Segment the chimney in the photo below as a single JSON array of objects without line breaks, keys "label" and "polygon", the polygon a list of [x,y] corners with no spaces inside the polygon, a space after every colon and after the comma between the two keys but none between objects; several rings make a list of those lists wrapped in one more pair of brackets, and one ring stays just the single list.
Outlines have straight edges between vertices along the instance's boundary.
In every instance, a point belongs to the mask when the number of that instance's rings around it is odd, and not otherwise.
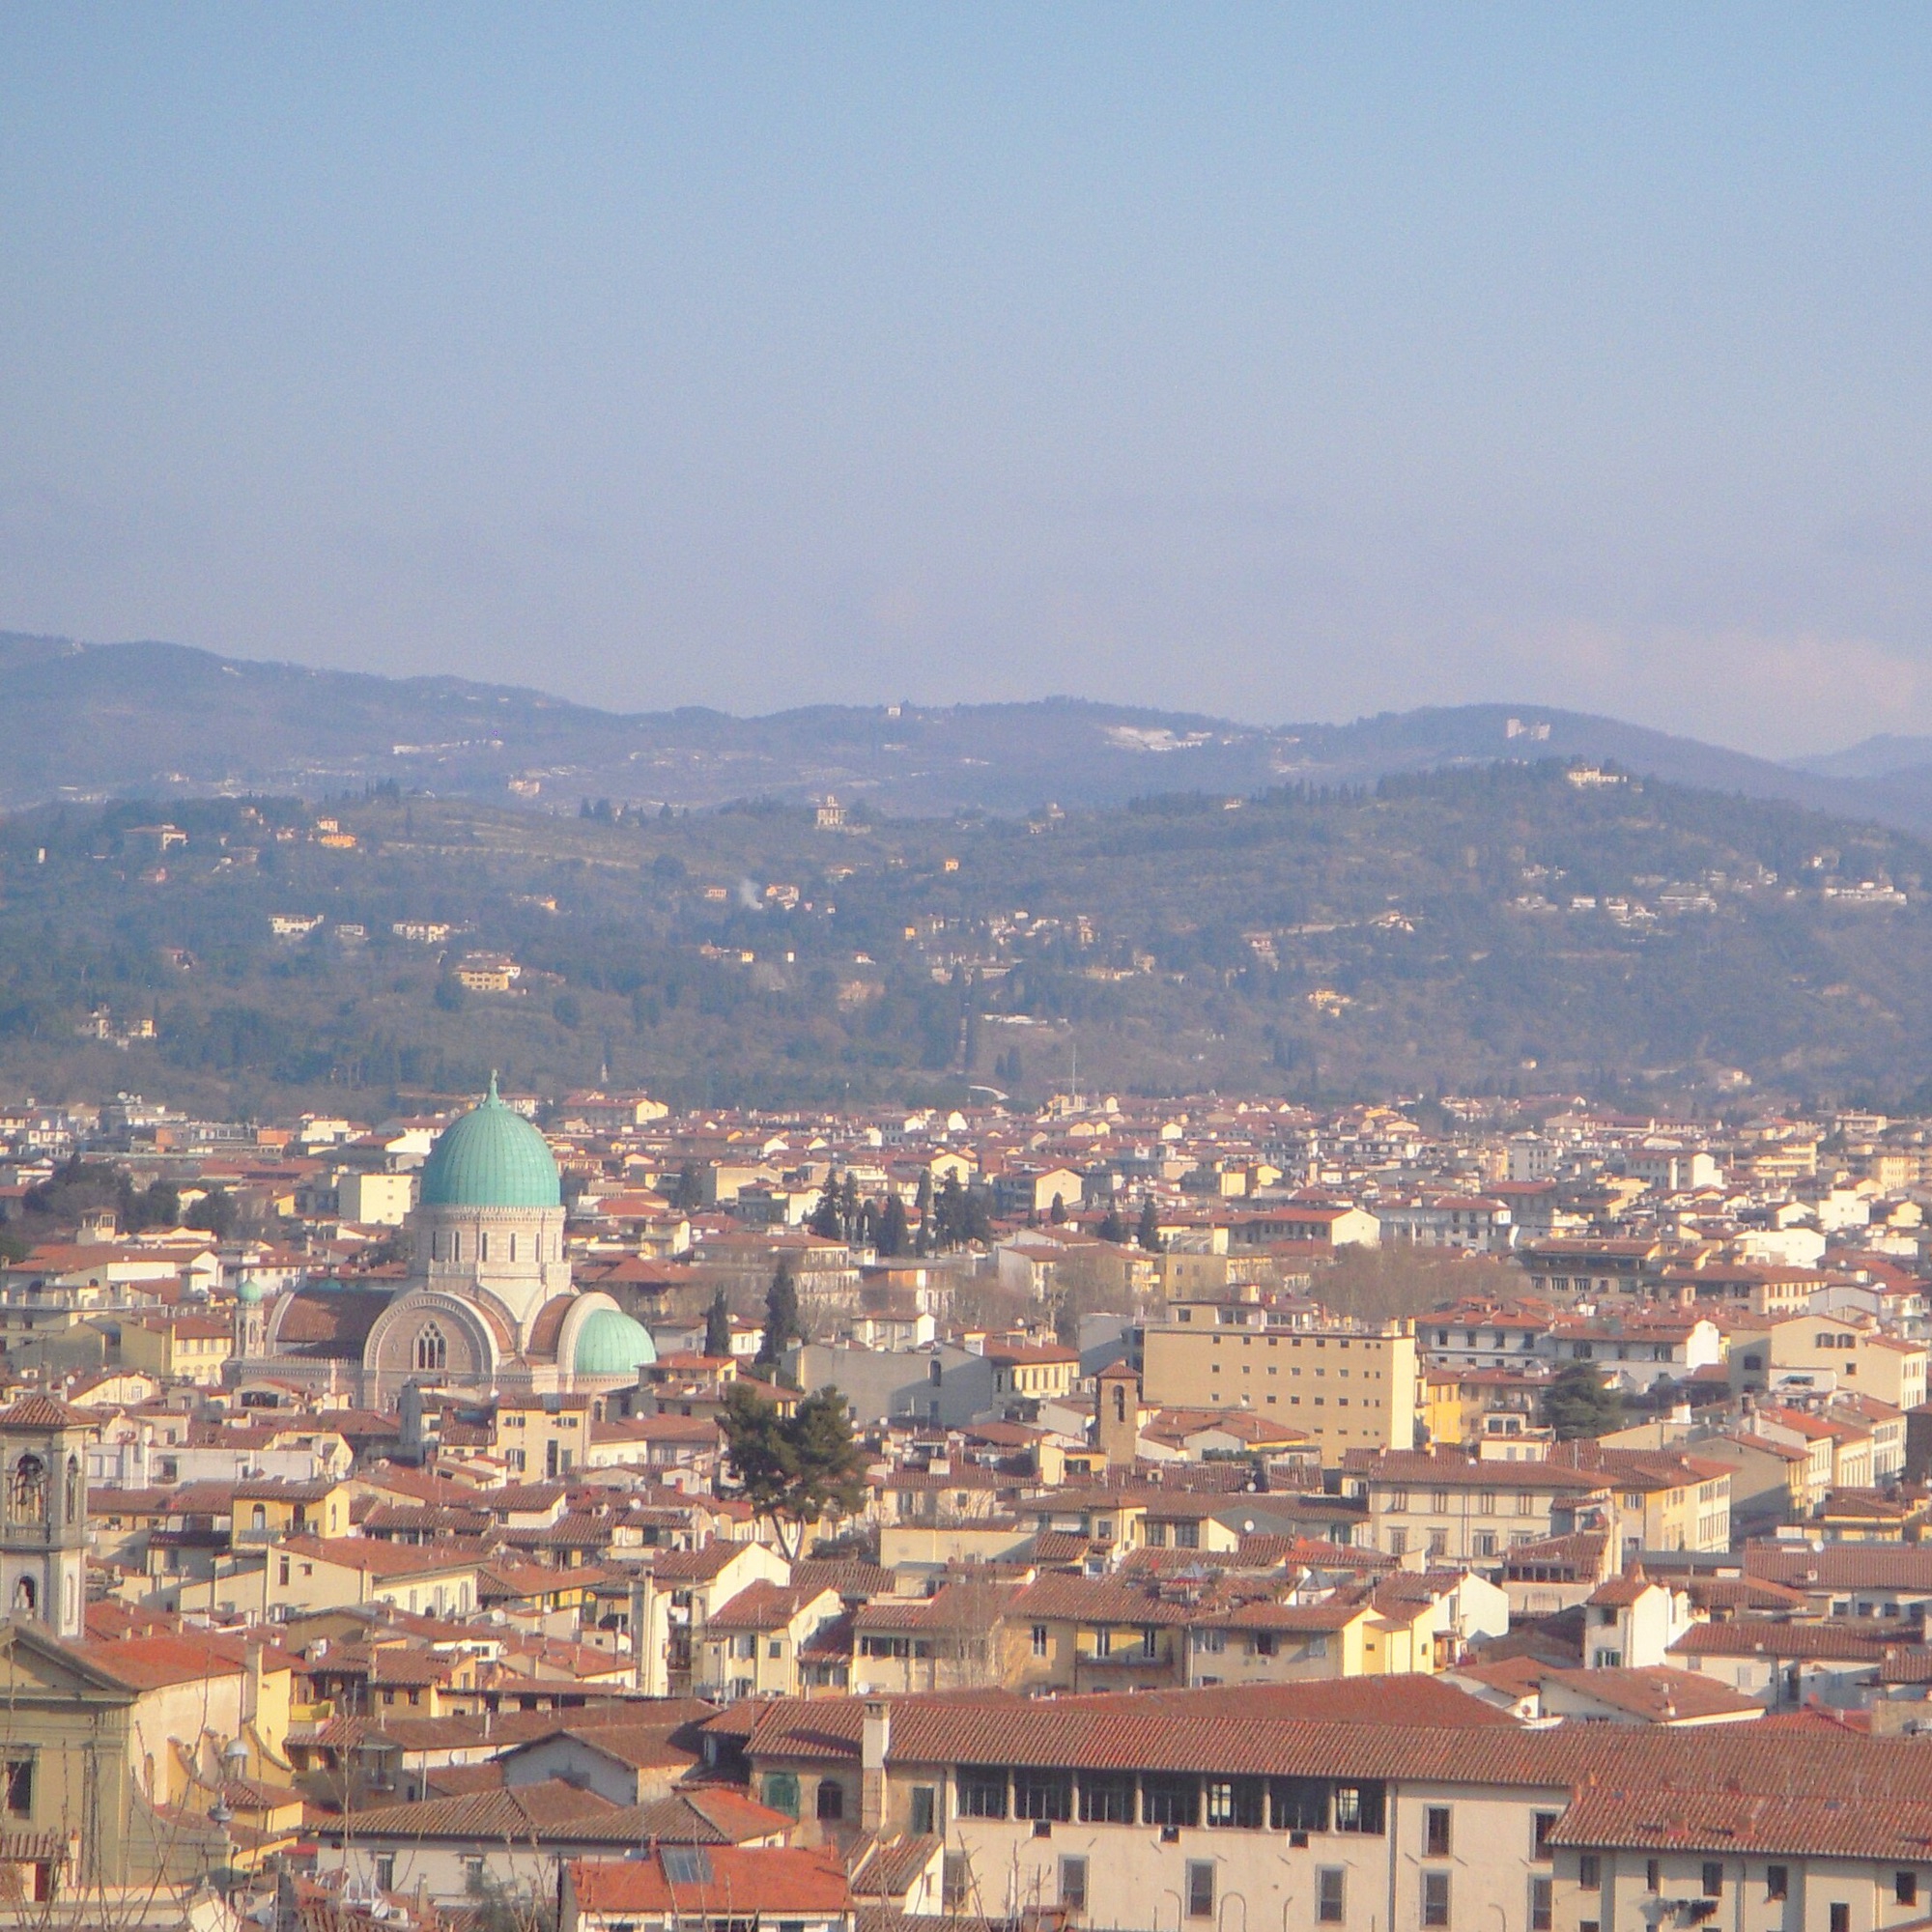
[{"label": "chimney", "polygon": [[861,1828],[869,1833],[883,1833],[885,1823],[886,1763],[891,1738],[891,1708],[884,1700],[867,1700],[864,1707],[861,1740]]}]

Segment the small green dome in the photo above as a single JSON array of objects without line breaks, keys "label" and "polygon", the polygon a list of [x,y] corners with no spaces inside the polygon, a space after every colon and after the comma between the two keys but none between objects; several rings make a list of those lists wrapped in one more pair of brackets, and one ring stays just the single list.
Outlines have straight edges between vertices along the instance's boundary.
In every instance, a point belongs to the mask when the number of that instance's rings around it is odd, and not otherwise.
[{"label": "small green dome", "polygon": [[238,1285],[236,1293],[238,1302],[245,1306],[259,1305],[264,1299],[265,1292],[260,1282],[253,1275],[244,1275]]},{"label": "small green dome", "polygon": [[487,1095],[479,1105],[458,1119],[439,1136],[422,1170],[419,1202],[423,1207],[553,1208],[561,1205],[558,1169],[541,1133],[499,1099],[494,1073]]},{"label": "small green dome", "polygon": [[576,1340],[572,1369],[574,1374],[634,1376],[640,1367],[654,1364],[658,1358],[650,1333],[634,1319],[613,1308],[596,1308],[585,1319]]}]

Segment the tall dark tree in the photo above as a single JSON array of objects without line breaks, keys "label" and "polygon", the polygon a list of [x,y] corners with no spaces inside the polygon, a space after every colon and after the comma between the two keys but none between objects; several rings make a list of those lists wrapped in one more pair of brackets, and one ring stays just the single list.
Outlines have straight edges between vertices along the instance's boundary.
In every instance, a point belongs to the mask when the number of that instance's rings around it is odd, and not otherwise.
[{"label": "tall dark tree", "polygon": [[1054,1225],[1063,1225],[1066,1218],[1066,1210],[1064,1198],[1056,1192],[1052,1199],[1049,1211],[1049,1220]]},{"label": "tall dark tree", "polygon": [[1621,1426],[1624,1419],[1624,1399],[1620,1391],[1606,1384],[1602,1371],[1592,1363],[1576,1361],[1553,1376],[1543,1396],[1543,1417],[1562,1441],[1597,1436]]},{"label": "tall dark tree", "polygon": [[792,1343],[804,1339],[796,1288],[788,1263],[780,1262],[767,1293],[764,1334],[757,1360],[759,1367],[774,1374],[781,1365],[785,1351]]},{"label": "tall dark tree", "polygon": [[757,1514],[772,1522],[782,1553],[789,1559],[797,1556],[804,1527],[831,1514],[855,1516],[867,1500],[866,1461],[863,1447],[853,1439],[845,1399],[830,1386],[802,1399],[789,1418],[741,1381],[727,1385],[721,1422],[733,1481]]},{"label": "tall dark tree", "polygon": [[919,1225],[915,1253],[923,1257],[932,1252],[936,1244],[934,1224],[934,1193],[931,1171],[927,1168],[922,1170],[918,1186],[915,1208]]},{"label": "tall dark tree", "polygon": [[1097,1232],[1101,1239],[1117,1244],[1123,1244],[1129,1239],[1129,1229],[1117,1205],[1110,1205],[1106,1214],[1100,1223]]},{"label": "tall dark tree", "polygon": [[850,1242],[860,1232],[861,1202],[855,1176],[848,1171],[844,1177],[839,1196],[838,1211],[843,1237]]},{"label": "tall dark tree", "polygon": [[731,1331],[728,1306],[723,1287],[717,1290],[707,1311],[704,1349],[705,1355],[714,1358],[724,1358],[729,1356]]},{"label": "tall dark tree", "polygon": [[843,1238],[843,1227],[838,1184],[833,1176],[828,1173],[823,1191],[807,1224],[810,1232],[823,1239],[836,1240]]},{"label": "tall dark tree", "polygon": [[881,1216],[877,1243],[877,1252],[884,1259],[905,1254],[909,1243],[909,1231],[907,1215],[902,1198],[895,1189],[888,1192]]},{"label": "tall dark tree", "polygon": [[225,1238],[233,1232],[237,1218],[237,1209],[232,1196],[218,1186],[208,1192],[189,1208],[185,1218],[185,1226],[210,1233],[219,1239]]},{"label": "tall dark tree", "polygon": [[941,1248],[957,1247],[965,1238],[966,1213],[966,1193],[955,1175],[949,1175],[941,1188],[933,1205],[932,1218],[936,1245]]},{"label": "tall dark tree", "polygon": [[1151,1197],[1144,1201],[1137,1227],[1136,1237],[1139,1246],[1150,1252],[1158,1252],[1161,1247],[1158,1218],[1153,1201]]},{"label": "tall dark tree", "polygon": [[696,1212],[702,1205],[702,1189],[697,1168],[695,1163],[687,1162],[681,1167],[673,1189],[671,1204],[674,1208],[683,1213]]}]

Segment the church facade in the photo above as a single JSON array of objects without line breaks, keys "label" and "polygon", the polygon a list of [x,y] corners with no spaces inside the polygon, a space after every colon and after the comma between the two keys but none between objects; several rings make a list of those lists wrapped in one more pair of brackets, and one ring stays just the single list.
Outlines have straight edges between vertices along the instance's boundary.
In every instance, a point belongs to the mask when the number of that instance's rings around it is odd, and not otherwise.
[{"label": "church facade", "polygon": [[649,1333],[606,1293],[579,1291],[571,1277],[558,1169],[541,1133],[498,1097],[494,1077],[486,1096],[440,1134],[422,1170],[418,1204],[407,1225],[413,1251],[411,1276],[400,1285],[310,1284],[268,1302],[254,1284],[244,1283],[238,1303],[234,1378],[261,1375],[343,1389],[364,1406],[392,1408],[404,1387],[537,1393],[598,1390],[635,1383],[639,1368],[656,1359]]}]

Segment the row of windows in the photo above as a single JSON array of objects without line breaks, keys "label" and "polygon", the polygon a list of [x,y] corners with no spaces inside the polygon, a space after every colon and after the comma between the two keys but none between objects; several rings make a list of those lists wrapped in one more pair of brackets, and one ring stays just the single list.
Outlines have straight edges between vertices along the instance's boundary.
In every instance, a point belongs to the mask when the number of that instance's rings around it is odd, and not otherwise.
[{"label": "row of windows", "polygon": [[[1301,1349],[1307,1340],[1316,1350],[1327,1348],[1329,1337],[1292,1337],[1289,1345],[1293,1349]],[[1336,1338],[1336,1347],[1346,1352],[1351,1345],[1349,1338]],[[1267,1348],[1276,1348],[1282,1338],[1268,1335],[1265,1339]],[[1254,1336],[1244,1335],[1238,1338],[1244,1348],[1253,1346]],[[1212,1338],[1212,1345],[1217,1348],[1221,1346],[1224,1337],[1217,1333]],[[1372,1344],[1365,1341],[1363,1347],[1368,1349]],[[1186,1312],[1182,1311],[1182,1319],[1186,1320]]]},{"label": "row of windows", "polygon": [[[494,1259],[514,1264],[520,1260],[519,1236],[514,1232],[498,1237],[496,1253],[493,1257],[493,1236],[487,1231],[480,1234],[471,1249],[470,1258],[488,1264]],[[465,1258],[465,1240],[461,1231],[453,1229],[431,1231],[431,1259],[460,1264]],[[543,1236],[537,1236],[525,1244],[523,1259],[540,1261],[545,1260]]]},{"label": "row of windows", "polygon": [[[1764,1869],[1764,1897],[1767,1902],[1780,1902],[1790,1897],[1790,1868],[1784,1863],[1768,1863]],[[1704,1899],[1721,1899],[1725,1892],[1725,1863],[1721,1861],[1706,1861],[1701,1863],[1699,1890]],[[1895,1869],[1892,1882],[1894,1901],[1898,1906],[1917,1907],[1919,1897],[1918,1873],[1914,1869]],[[1602,1881],[1601,1858],[1596,1854],[1582,1854],[1578,1861],[1578,1882],[1586,1890],[1600,1888]],[[1646,1861],[1645,1889],[1654,1895],[1662,1893],[1662,1861],[1653,1858]],[[1848,1932],[1849,1906],[1834,1903],[1831,1908],[1831,1932]]]},{"label": "row of windows", "polygon": [[1309,1777],[1214,1776],[968,1766],[955,1772],[957,1809],[963,1817],[1093,1823],[1194,1829],[1204,1821],[1211,1828],[1379,1834],[1385,1830],[1385,1788],[1380,1781],[1344,1782]]},{"label": "row of windows", "polygon": [[[1410,1493],[1405,1490],[1393,1490],[1388,1492],[1383,1513],[1389,1515],[1411,1514]],[[1497,1491],[1476,1492],[1474,1514],[1488,1516],[1502,1514]],[[1528,1490],[1517,1493],[1515,1513],[1520,1516],[1535,1516],[1544,1500]],[[1438,1490],[1431,1492],[1429,1513],[1435,1515],[1451,1514],[1454,1493],[1467,1493]]]},{"label": "row of windows", "polygon": [[[1493,1557],[1500,1553],[1497,1533],[1492,1531],[1474,1532],[1470,1540],[1472,1555],[1479,1558]],[[1410,1532],[1399,1526],[1388,1530],[1388,1553],[1400,1557],[1408,1553]],[[1448,1555],[1448,1533],[1440,1529],[1431,1529],[1427,1534],[1427,1549],[1431,1556]],[[1531,1531],[1511,1532],[1508,1547],[1512,1549],[1522,1548],[1538,1540]]]},{"label": "row of windows", "polygon": [[[1216,1866],[1211,1860],[1186,1861],[1184,1885],[1186,1918],[1210,1920],[1216,1917]],[[1315,1919],[1321,1925],[1343,1925],[1347,1917],[1347,1870],[1340,1867],[1319,1867],[1316,1876]],[[1451,1925],[1452,1875],[1447,1871],[1426,1870],[1420,1876],[1420,1924],[1425,1928],[1441,1928]],[[1064,1907],[1084,1911],[1087,1899],[1087,1860],[1064,1858],[1061,1861],[1061,1902]],[[1530,1881],[1528,1923],[1531,1932],[1551,1932],[1553,1921],[1553,1886],[1548,1877],[1536,1877]],[[1832,1932],[1848,1932],[1834,1920]],[[1073,1891],[1069,1891],[1069,1866],[1078,1868],[1071,1876]]]}]

